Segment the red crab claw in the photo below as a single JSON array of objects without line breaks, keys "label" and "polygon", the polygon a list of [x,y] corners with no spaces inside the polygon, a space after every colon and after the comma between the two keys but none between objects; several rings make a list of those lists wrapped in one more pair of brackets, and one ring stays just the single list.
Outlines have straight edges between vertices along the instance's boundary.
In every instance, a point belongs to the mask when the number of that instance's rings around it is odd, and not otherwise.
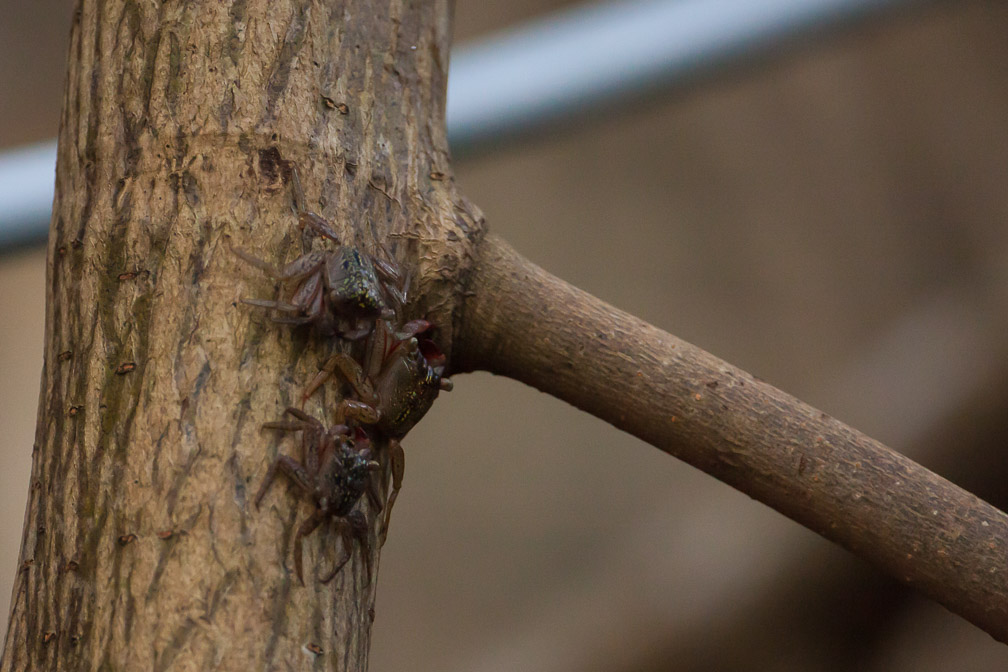
[{"label": "red crab claw", "polygon": [[394,334],[395,338],[399,341],[406,341],[412,337],[425,332],[431,329],[433,325],[426,320],[420,319],[410,321],[404,324],[399,331]]},{"label": "red crab claw", "polygon": [[418,341],[419,348],[421,354],[432,368],[443,368],[446,363],[446,357],[434,341],[428,338],[423,338]]}]

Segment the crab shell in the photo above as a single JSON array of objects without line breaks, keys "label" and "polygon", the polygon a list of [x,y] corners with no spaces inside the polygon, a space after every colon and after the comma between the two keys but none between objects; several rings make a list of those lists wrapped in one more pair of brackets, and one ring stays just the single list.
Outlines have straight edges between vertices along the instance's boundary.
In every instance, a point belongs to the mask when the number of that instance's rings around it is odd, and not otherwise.
[{"label": "crab shell", "polygon": [[401,342],[390,355],[376,390],[378,396],[382,401],[382,415],[378,425],[379,430],[391,438],[398,439],[406,435],[427,412],[443,387],[442,379],[444,356],[431,339],[413,337]]},{"label": "crab shell", "polygon": [[320,478],[323,482],[317,492],[318,505],[330,515],[345,516],[351,511],[364,492],[371,474],[379,464],[371,460],[370,452],[367,448],[359,452],[352,448],[352,443],[341,442],[337,454],[331,456],[324,465]]}]

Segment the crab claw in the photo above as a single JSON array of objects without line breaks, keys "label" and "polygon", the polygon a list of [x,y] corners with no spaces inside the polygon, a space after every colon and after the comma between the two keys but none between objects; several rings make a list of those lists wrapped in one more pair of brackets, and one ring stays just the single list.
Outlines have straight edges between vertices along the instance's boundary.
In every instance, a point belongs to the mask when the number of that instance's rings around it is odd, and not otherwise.
[{"label": "crab claw", "polygon": [[437,345],[431,339],[425,338],[419,341],[419,349],[424,358],[431,367],[436,369],[442,367],[446,364],[446,357]]},{"label": "crab claw", "polygon": [[428,331],[433,326],[427,320],[419,319],[410,321],[402,325],[401,330],[395,333],[395,338],[400,341],[404,341],[418,334]]},{"label": "crab claw", "polygon": [[359,448],[361,453],[368,450],[368,457],[370,454],[370,438],[366,431],[358,425],[355,429],[354,438],[354,444]]},{"label": "crab claw", "polygon": [[314,230],[317,233],[338,243],[340,242],[339,236],[328,224],[325,219],[313,212],[301,212],[299,216],[299,228],[303,229],[307,227]]}]

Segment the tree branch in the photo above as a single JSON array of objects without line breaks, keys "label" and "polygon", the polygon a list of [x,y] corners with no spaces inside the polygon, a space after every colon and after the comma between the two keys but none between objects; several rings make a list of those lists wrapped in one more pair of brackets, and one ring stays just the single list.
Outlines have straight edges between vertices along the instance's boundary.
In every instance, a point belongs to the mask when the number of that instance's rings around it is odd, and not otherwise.
[{"label": "tree branch", "polygon": [[579,407],[724,481],[875,564],[893,576],[923,592],[1006,643],[1008,637],[1008,516],[889,448],[721,360],[571,286],[524,259],[498,237],[488,236],[481,245],[456,345],[456,366],[461,370],[485,370],[515,378]]}]

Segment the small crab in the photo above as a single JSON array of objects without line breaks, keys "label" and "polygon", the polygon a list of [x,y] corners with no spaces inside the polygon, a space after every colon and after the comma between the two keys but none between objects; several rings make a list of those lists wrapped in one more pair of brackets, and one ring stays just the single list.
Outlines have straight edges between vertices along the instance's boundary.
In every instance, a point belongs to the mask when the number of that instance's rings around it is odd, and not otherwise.
[{"label": "small crab", "polygon": [[348,418],[355,419],[364,424],[377,424],[382,433],[393,438],[402,438],[429,409],[440,390],[452,390],[451,380],[442,377],[446,359],[433,340],[423,334],[433,328],[427,320],[414,320],[405,324],[400,331],[393,333],[385,321],[378,322],[367,344],[363,366],[347,353],[337,353],[325,360],[319,372],[307,386],[302,396],[302,407],[315,391],[338,373],[351,387],[359,400],[344,400],[336,410],[337,424]]},{"label": "small crab", "polygon": [[315,512],[299,526],[294,539],[295,571],[300,581],[304,585],[302,563],[302,538],[310,534],[326,519],[334,519],[343,541],[345,556],[329,573],[320,579],[323,584],[330,582],[351,557],[354,538],[360,543],[369,578],[371,573],[367,520],[362,512],[354,509],[379,466],[378,462],[372,460],[367,436],[359,430],[355,439],[350,437],[351,429],[340,423],[327,429],[318,420],[297,408],[287,408],[286,413],[295,419],[265,423],[263,428],[302,433],[302,463],[286,455],[279,455],[273,463],[254,500],[257,508],[278,474],[283,473],[299,488],[311,497],[316,507]]},{"label": "small crab", "polygon": [[425,335],[433,326],[425,320],[416,320],[406,323],[399,332],[392,333],[385,321],[379,320],[371,336],[364,369],[347,354],[339,353],[328,359],[305,391],[303,401],[338,372],[349,384],[359,399],[342,400],[334,413],[337,424],[349,421],[373,426],[382,435],[389,439],[392,485],[383,522],[383,535],[387,532],[392,508],[402,484],[405,457],[400,441],[430,408],[440,391],[450,391],[453,387],[451,379],[444,378],[445,357],[432,339]]},{"label": "small crab", "polygon": [[380,416],[376,428],[391,439],[403,438],[429,410],[440,391],[453,390],[452,380],[443,377],[446,361],[444,354],[427,334],[433,326],[425,320],[415,320],[405,324],[399,332],[392,334],[383,323],[376,328],[373,338],[375,345],[370,354],[371,363],[376,361],[375,351],[380,355],[380,366],[370,364],[375,370],[367,378],[374,383],[373,398],[377,400]]},{"label": "small crab", "polygon": [[[395,314],[395,307],[405,302],[405,284],[396,264],[367,255],[356,247],[340,244],[335,251],[319,250],[309,252],[280,268],[238,247],[231,247],[234,254],[289,288],[286,298],[276,300],[249,298],[242,300],[247,304],[276,311],[275,321],[294,325],[313,324],[323,336],[337,335],[350,340],[356,340],[368,335],[377,319],[391,319]],[[308,210],[296,168],[291,167],[291,182],[300,226],[339,244],[339,237],[323,217]]]}]

